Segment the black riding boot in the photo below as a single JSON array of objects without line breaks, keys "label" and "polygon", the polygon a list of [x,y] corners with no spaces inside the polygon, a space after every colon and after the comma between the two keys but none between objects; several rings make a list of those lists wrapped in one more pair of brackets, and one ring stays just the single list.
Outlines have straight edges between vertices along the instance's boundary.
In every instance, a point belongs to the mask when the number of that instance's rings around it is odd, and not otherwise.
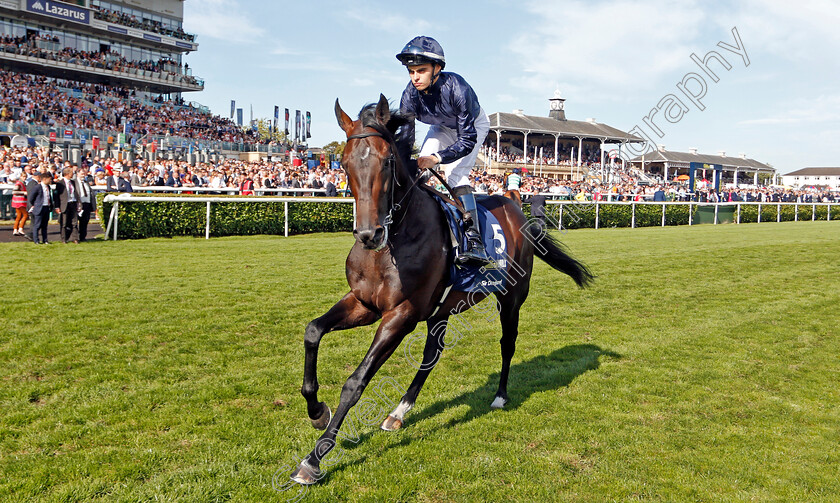
[{"label": "black riding boot", "polygon": [[459,187],[454,190],[455,194],[460,200],[464,206],[466,213],[464,220],[465,225],[466,246],[456,258],[456,262],[461,265],[482,266],[489,268],[495,267],[496,263],[488,255],[482,242],[480,225],[477,213],[475,198],[469,187]]}]

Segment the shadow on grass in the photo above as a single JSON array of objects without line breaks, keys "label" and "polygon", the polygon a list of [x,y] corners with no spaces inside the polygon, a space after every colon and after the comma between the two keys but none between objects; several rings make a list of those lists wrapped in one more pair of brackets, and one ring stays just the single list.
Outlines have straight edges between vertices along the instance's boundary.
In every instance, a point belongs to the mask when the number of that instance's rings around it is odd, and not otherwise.
[{"label": "shadow on grass", "polygon": [[[424,432],[424,436],[461,424],[467,423],[492,412],[502,413],[517,409],[535,393],[559,389],[568,386],[574,379],[590,370],[597,370],[600,366],[600,357],[619,359],[621,355],[590,344],[565,346],[547,355],[542,355],[511,366],[508,388],[509,400],[503,411],[496,411],[490,407],[498,387],[500,374],[496,372],[490,375],[484,385],[448,400],[442,400],[407,415],[404,428],[409,428],[448,409],[468,404],[469,408],[466,414],[460,415],[439,426]],[[378,434],[389,434],[378,429],[360,435],[358,443],[344,439],[340,444],[344,450],[353,450],[362,445],[372,436]],[[367,459],[366,455],[358,459],[337,465],[328,469],[324,482],[328,482],[331,474],[362,463]],[[414,435],[407,435],[402,439],[377,451],[377,455],[392,448],[408,445],[414,441],[423,439]],[[422,404],[422,391],[417,402]],[[429,378],[434,380],[434,371]]]}]

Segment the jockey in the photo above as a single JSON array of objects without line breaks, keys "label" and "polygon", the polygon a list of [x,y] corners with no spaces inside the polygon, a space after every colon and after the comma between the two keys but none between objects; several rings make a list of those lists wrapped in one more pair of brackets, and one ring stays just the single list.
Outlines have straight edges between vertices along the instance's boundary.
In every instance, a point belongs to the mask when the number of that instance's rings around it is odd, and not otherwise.
[{"label": "jockey", "polygon": [[519,168],[515,168],[512,173],[508,176],[507,181],[507,190],[520,190],[522,179]]},{"label": "jockey", "polygon": [[475,200],[469,180],[471,168],[475,165],[479,149],[489,131],[489,121],[470,85],[458,74],[442,71],[445,65],[444,52],[439,43],[431,37],[419,36],[408,42],[396,57],[408,70],[410,81],[402,95],[400,108],[403,113],[411,113],[417,120],[430,126],[418,158],[418,169],[421,173],[440,164],[445,172],[448,184],[453,188],[453,196],[460,199],[466,211],[464,218],[467,247],[455,259],[461,264],[489,266],[494,263],[487,254],[482,242]]}]

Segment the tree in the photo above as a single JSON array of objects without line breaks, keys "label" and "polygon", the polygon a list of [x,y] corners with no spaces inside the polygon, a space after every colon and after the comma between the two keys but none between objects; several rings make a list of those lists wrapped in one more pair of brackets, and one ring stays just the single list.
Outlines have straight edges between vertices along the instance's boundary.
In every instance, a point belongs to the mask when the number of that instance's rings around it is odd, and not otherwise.
[{"label": "tree", "polygon": [[257,120],[257,128],[260,140],[265,140],[274,141],[278,143],[286,142],[287,139],[284,131],[279,128],[272,133],[271,129],[272,123],[271,119],[261,118]]},{"label": "tree", "polygon": [[346,145],[346,141],[339,142],[334,141],[322,147],[327,153],[335,155],[340,158]]}]

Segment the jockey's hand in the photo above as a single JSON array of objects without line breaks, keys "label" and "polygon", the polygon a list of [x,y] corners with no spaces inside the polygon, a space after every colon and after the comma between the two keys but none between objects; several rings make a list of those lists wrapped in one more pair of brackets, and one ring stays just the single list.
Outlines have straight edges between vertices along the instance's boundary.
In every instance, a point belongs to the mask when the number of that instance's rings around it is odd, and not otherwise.
[{"label": "jockey's hand", "polygon": [[434,169],[437,164],[438,166],[438,161],[437,157],[433,156],[422,156],[417,159],[418,167],[418,171],[422,172],[428,169]]}]

